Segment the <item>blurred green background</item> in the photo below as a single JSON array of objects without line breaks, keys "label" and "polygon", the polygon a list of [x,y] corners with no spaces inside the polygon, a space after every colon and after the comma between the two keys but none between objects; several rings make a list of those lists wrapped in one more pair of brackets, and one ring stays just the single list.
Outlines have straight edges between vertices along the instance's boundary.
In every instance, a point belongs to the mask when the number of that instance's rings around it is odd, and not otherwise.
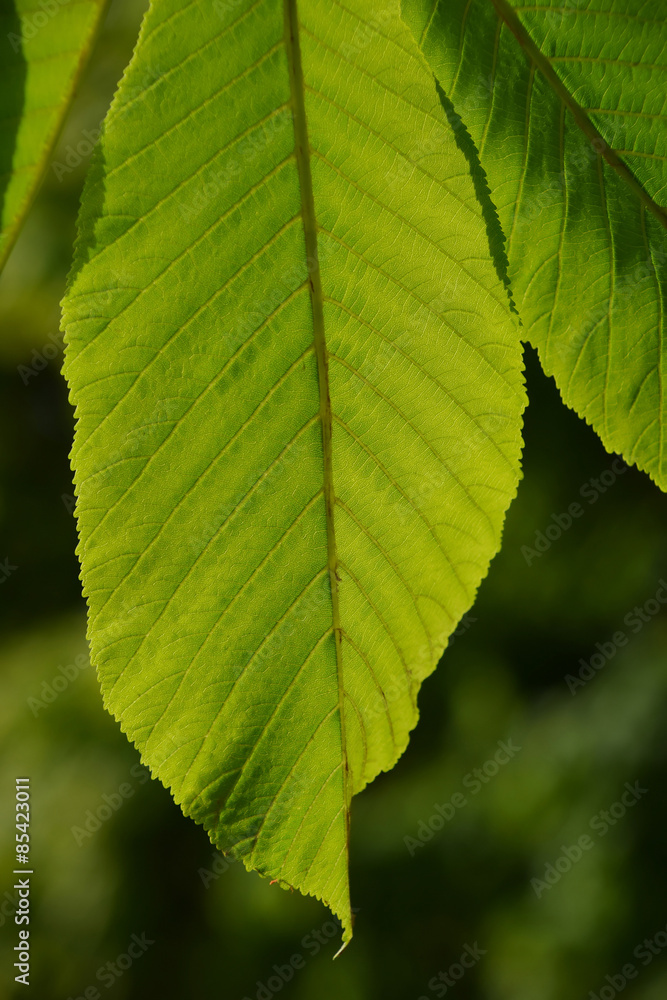
[{"label": "blurred green background", "polygon": [[[144,6],[134,0],[115,0],[35,207],[0,281],[0,565],[0,739],[2,743],[0,933],[0,998],[29,994],[48,1000],[98,995],[119,1000],[197,998],[404,1000],[450,996],[460,1000],[581,1000],[610,1000],[621,988],[628,962],[638,971],[623,990],[629,1000],[662,1000],[667,994],[666,820],[667,616],[652,602],[667,571],[667,500],[636,469],[614,476],[612,462],[591,430],[566,409],[530,351],[526,358],[530,405],[526,417],[524,478],[508,517],[503,548],[461,629],[420,695],[421,721],[402,760],[353,803],[351,885],[357,915],[354,942],[334,963],[338,938],[326,910],[317,902],[286,892],[216,855],[203,830],[184,818],[165,790],[141,769],[137,753],[104,710],[92,668],[85,666],[85,626],[76,559],[69,464],[72,416],[60,370],[59,303],[68,269],[86,158],[75,164],[67,152],[101,121],[132,47]],[[32,786],[32,983],[28,989],[13,983],[13,794],[16,775],[30,775]],[[541,553],[532,557],[526,550],[575,501],[584,512]],[[599,649],[615,651],[574,694],[566,683]],[[568,866],[563,853],[587,833],[593,846]],[[505,765],[491,765],[500,740],[520,748]],[[626,782],[647,790],[627,809],[618,805]],[[145,941],[143,953],[123,970],[132,934]],[[84,824],[97,812],[108,816],[90,836]],[[630,638],[621,649],[608,644],[619,628]],[[446,806],[458,792],[467,802],[455,811]],[[640,628],[632,610],[649,602]],[[469,773],[487,767],[478,789]],[[296,971],[279,975],[297,954]]]}]

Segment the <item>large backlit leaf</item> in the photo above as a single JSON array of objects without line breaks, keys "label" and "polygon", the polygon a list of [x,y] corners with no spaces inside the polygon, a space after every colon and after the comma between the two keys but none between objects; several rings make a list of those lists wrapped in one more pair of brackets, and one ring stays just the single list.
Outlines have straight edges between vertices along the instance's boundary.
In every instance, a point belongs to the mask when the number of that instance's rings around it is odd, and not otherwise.
[{"label": "large backlit leaf", "polygon": [[[490,255],[485,225],[464,158],[450,134],[445,149],[402,177],[414,141],[446,123],[431,74],[397,13],[367,0],[346,6],[320,1],[249,0],[214,4],[154,0],[128,72],[113,105],[84,196],[75,266],[64,308],[67,343],[66,371],[78,417],[74,452],[83,579],[89,604],[89,635],[107,706],[187,813],[205,825],[215,843],[263,874],[327,901],[351,936],[347,863],[350,798],[399,757],[416,720],[419,683],[431,672],[499,546],[502,519],[517,484],[523,387],[518,332]],[[154,64],[163,71],[148,87],[139,85]]]},{"label": "large backlit leaf", "polygon": [[0,7],[0,61],[2,68],[0,91],[0,268],[5,261],[39,185],[81,73],[87,61],[107,0],[4,0]]},{"label": "large backlit leaf", "polygon": [[453,107],[474,140],[506,236],[510,279],[527,338],[537,347],[546,372],[554,375],[565,401],[592,424],[609,450],[618,451],[651,474],[661,487],[667,488],[667,396],[662,389],[667,372],[664,317],[667,291],[667,9],[666,0],[563,0],[512,9],[506,0],[403,0],[403,12]]}]

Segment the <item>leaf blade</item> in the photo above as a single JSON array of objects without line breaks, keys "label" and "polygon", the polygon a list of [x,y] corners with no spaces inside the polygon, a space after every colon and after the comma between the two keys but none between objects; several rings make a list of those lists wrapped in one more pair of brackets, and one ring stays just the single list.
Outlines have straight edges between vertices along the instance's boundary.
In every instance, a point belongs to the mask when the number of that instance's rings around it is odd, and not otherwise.
[{"label": "leaf blade", "polygon": [[349,798],[396,761],[416,720],[416,689],[435,664],[498,546],[504,511],[517,486],[523,400],[520,348],[506,298],[489,255],[481,209],[453,140],[451,169],[420,170],[408,184],[387,184],[397,163],[405,164],[406,118],[425,134],[435,123],[444,128],[431,77],[398,18],[367,2],[359,12],[310,0],[297,6],[303,89],[293,52],[296,4],[265,0],[228,7],[225,21],[191,5],[164,0],[149,11],[126,81],[129,95],[147,63],[167,68],[136,104],[118,92],[84,196],[76,263],[63,311],[67,337],[66,372],[78,411],[74,456],[83,578],[90,611],[89,634],[107,705],[187,813],[204,824],[217,844],[262,873],[325,900],[351,936],[347,859]]}]

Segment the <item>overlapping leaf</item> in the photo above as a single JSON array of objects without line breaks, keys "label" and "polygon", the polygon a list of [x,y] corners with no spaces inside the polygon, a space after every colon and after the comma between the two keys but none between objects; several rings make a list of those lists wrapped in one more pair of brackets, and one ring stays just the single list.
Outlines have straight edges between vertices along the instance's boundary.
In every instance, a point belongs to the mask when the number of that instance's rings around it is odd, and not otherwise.
[{"label": "overlapping leaf", "polygon": [[87,58],[108,0],[5,0],[0,11],[0,45],[2,68],[2,86],[0,90],[0,267],[4,263],[41,180],[48,160]]},{"label": "overlapping leaf", "polygon": [[[504,512],[517,486],[523,389],[518,332],[490,256],[485,226],[466,163],[453,138],[417,166],[409,159],[413,144],[441,133],[445,121],[432,78],[398,12],[367,0],[348,5],[316,0],[241,0],[214,4],[154,0],[109,117],[85,191],[75,265],[64,307],[67,342],[66,372],[78,415],[74,455],[83,577],[90,610],[90,639],[107,705],[186,812],[205,825],[216,844],[261,873],[326,900],[351,936],[347,862],[350,798],[401,755],[417,717],[416,698],[498,548]],[[143,88],[147,68],[158,65],[162,75]]]},{"label": "overlapping leaf", "polygon": [[667,10],[666,0],[556,0],[513,8],[504,0],[403,0],[402,10],[444,90],[475,143],[507,241],[510,279],[527,338],[538,348],[544,369],[554,376],[565,400],[594,426],[606,446],[647,470],[660,486],[667,487],[667,397],[664,391],[667,368],[664,319],[667,289]]}]

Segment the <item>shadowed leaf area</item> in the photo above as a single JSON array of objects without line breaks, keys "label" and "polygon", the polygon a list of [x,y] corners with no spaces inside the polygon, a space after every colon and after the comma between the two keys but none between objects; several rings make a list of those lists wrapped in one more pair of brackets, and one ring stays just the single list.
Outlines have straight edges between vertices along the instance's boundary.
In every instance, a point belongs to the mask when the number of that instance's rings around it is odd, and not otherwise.
[{"label": "shadowed leaf area", "polygon": [[477,149],[505,235],[509,278],[526,337],[538,350],[545,372],[554,376],[565,402],[590,423],[608,448],[649,473],[662,488],[667,487],[664,319],[667,285],[667,47],[665,0],[650,5],[642,0],[575,0],[512,7],[504,0],[403,0],[402,12],[452,106],[461,117]]},{"label": "shadowed leaf area", "polygon": [[32,0],[4,0],[0,12],[0,55],[3,77],[0,93],[0,267],[4,264],[38,188],[80,75],[87,61],[107,0],[53,0],[49,3]]}]

